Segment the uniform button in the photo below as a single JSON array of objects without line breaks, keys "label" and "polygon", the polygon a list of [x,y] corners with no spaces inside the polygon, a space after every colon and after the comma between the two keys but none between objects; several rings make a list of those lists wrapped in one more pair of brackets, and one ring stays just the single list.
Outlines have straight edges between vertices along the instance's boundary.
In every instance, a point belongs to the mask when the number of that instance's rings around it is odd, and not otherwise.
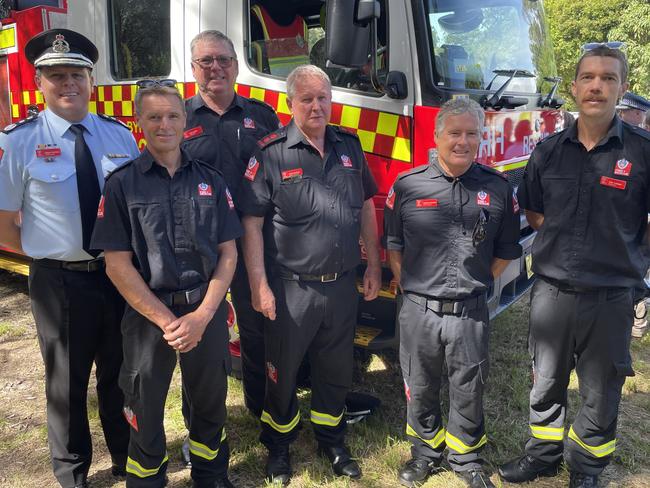
[{"label": "uniform button", "polygon": [[59,178],[57,174],[52,174],[51,177],[52,180],[58,180]]},{"label": "uniform button", "polygon": [[338,243],[335,243],[335,248],[339,248],[340,247]]},{"label": "uniform button", "polygon": [[334,227],[336,229],[340,228],[339,227],[339,224],[335,224]]}]

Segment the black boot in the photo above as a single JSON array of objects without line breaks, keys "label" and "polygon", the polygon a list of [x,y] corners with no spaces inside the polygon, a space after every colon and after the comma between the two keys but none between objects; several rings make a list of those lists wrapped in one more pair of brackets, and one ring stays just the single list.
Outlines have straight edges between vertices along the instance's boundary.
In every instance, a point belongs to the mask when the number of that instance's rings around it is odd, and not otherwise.
[{"label": "black boot", "polygon": [[266,466],[267,482],[274,484],[278,483],[285,485],[289,483],[292,473],[289,451],[289,445],[284,446],[275,446],[269,449]]},{"label": "black boot", "polygon": [[591,475],[583,473],[571,471],[570,476],[569,488],[597,488],[598,484],[598,475]]},{"label": "black boot", "polygon": [[520,483],[534,480],[539,477],[547,477],[557,475],[559,468],[560,462],[551,465],[543,463],[529,455],[526,455],[512,460],[500,466],[498,471],[501,478],[506,481],[513,483]]},{"label": "black boot", "polygon": [[319,445],[319,453],[324,456],[330,461],[334,473],[338,476],[345,476],[354,479],[359,479],[361,476],[361,470],[357,462],[352,457],[347,447],[345,446],[327,446]]},{"label": "black boot", "polygon": [[413,487],[420,483],[425,481],[430,475],[434,473],[440,464],[439,460],[434,461],[424,458],[413,458],[408,461],[405,464],[399,472],[398,477],[400,484],[409,487]]},{"label": "black boot", "polygon": [[491,481],[486,473],[481,469],[471,469],[471,470],[456,472],[456,475],[465,481],[470,488],[495,488],[495,485]]}]

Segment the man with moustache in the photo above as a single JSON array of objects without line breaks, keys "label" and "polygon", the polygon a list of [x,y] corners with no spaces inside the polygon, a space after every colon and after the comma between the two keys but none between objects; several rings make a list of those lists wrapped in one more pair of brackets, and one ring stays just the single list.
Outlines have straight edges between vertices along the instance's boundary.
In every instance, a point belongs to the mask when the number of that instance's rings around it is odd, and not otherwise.
[{"label": "man with moustache", "polygon": [[[520,257],[523,250],[519,244],[519,209],[511,186],[498,172],[475,162],[484,122],[484,111],[474,100],[459,98],[445,102],[436,118],[435,133],[437,156],[429,165],[418,167],[399,175],[387,198],[384,217],[386,243],[394,276],[403,292],[403,299],[399,313],[400,335],[400,359],[407,401],[406,433],[411,443],[412,457],[400,471],[398,477],[400,484],[410,487],[420,484],[439,467],[446,447],[450,466],[471,488],[494,488],[483,468],[485,461],[480,452],[487,443],[483,413],[483,389],[488,376],[489,314],[486,293],[493,281],[504,271],[510,260]],[[443,425],[440,398],[444,361],[447,365],[450,409],[446,429]]]},{"label": "man with moustache", "polygon": [[293,70],[287,79],[287,104],[294,118],[288,126],[265,137],[245,172],[240,200],[245,232],[243,243],[254,308],[267,317],[264,329],[266,372],[266,393],[261,418],[262,426],[261,441],[269,451],[266,468],[267,479],[272,482],[288,483],[291,473],[289,446],[296,438],[300,427],[300,416],[296,394],[296,374],[306,353],[311,367],[312,404],[310,417],[319,449],[330,461],[335,474],[355,479],[361,477],[361,470],[344,444],[345,424],[343,418],[346,394],[351,384],[353,343],[357,314],[356,269],[360,261],[359,237],[363,238],[369,262],[364,277],[364,299],[376,299],[380,284],[380,267],[373,199],[376,187],[357,137],[342,129],[328,125],[331,113],[331,85],[328,77],[319,67],[304,65]]},{"label": "man with moustache", "polygon": [[79,33],[65,29],[52,29],[34,36],[25,46],[25,56],[36,68],[35,82],[45,101],[46,110],[8,127],[0,135],[0,245],[32,256],[29,275],[30,298],[45,369],[48,439],[55,477],[63,488],[86,487],[92,456],[92,447],[87,410],[87,389],[93,363],[96,367],[98,408],[107,446],[113,462],[112,474],[124,475],[129,431],[122,414],[123,397],[117,383],[122,358],[120,324],[124,302],[105,275],[103,258],[91,248],[90,243],[105,175],[139,154],[136,142],[126,126],[107,116],[91,114],[88,107],[93,87],[92,70],[99,53],[91,41]]},{"label": "man with moustache", "polygon": [[211,166],[194,158],[180,147],[186,120],[183,100],[176,89],[151,80],[141,80],[135,100],[136,119],[145,136],[147,147],[141,156],[111,175],[107,182],[91,245],[105,251],[107,274],[128,303],[122,323],[124,342],[124,362],[120,376],[120,385],[125,395],[125,413],[131,427],[131,434],[127,464],[127,488],[164,488],[168,461],[163,423],[165,401],[178,354],[184,390],[191,406],[185,420],[188,427],[193,486],[197,488],[227,488],[232,486],[227,477],[229,450],[225,429],[227,381],[228,336],[224,298],[234,271],[237,253],[234,239],[240,237],[241,229],[228,188],[219,173]]},{"label": "man with moustache", "polygon": [[[238,72],[238,60],[231,40],[220,31],[207,30],[198,34],[191,42],[191,68],[199,90],[197,94],[186,101],[187,121],[183,145],[193,157],[208,163],[220,170],[236,203],[238,199],[238,190],[248,161],[256,147],[256,141],[280,126],[277,116],[272,108],[264,102],[238,95],[234,89]],[[264,317],[253,309],[250,302],[250,289],[241,252],[231,287],[231,297],[235,307],[240,339],[242,366],[242,375],[245,403],[249,410],[257,417],[261,415],[265,384],[263,327]],[[188,407],[184,396],[184,409]]]},{"label": "man with moustache", "polygon": [[[538,278],[532,291],[529,325],[529,349],[533,362],[534,382],[530,396],[530,436],[523,455],[501,466],[498,472],[504,480],[517,483],[557,474],[563,455],[569,469],[571,488],[590,488],[598,486],[598,477],[610,461],[616,447],[616,427],[621,390],[627,376],[633,376],[629,348],[633,314],[634,289],[644,287],[643,278],[648,268],[644,250],[650,199],[650,133],[624,123],[616,115],[616,104],[627,88],[628,65],[624,53],[611,44],[588,45],[577,64],[571,89],[580,113],[577,122],[567,129],[541,142],[532,153],[518,195],[529,222],[538,232],[533,245],[533,270]],[[581,404],[572,425],[565,431],[568,378],[574,367],[578,376]]]}]

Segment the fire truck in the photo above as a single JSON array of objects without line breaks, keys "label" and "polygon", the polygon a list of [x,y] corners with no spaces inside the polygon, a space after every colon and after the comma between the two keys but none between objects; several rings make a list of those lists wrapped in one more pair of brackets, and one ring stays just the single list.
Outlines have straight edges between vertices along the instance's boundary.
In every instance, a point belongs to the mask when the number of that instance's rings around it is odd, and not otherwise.
[{"label": "fire truck", "polygon": [[[173,78],[184,97],[195,95],[197,88],[191,73],[189,41],[203,29],[218,29],[232,38],[239,62],[237,93],[262,100],[275,108],[282,123],[290,121],[285,92],[285,79],[291,68],[308,62],[322,67],[331,78],[333,93],[332,122],[357,133],[380,191],[374,198],[378,223],[381,230],[385,198],[398,173],[428,162],[435,154],[434,131],[435,117],[444,101],[457,97],[469,97],[481,103],[487,114],[477,161],[501,172],[517,187],[535,143],[561,127],[560,100],[556,95],[559,80],[541,0],[39,0],[3,0],[0,4],[0,122],[6,126],[44,108],[43,100],[34,83],[34,71],[23,55],[24,44],[34,35],[49,28],[64,27],[81,32],[96,43],[101,55],[94,71],[95,87],[90,110],[117,117],[129,126],[141,146],[145,144],[134,116],[135,81],[142,78]],[[383,286],[379,298],[371,303],[360,300],[356,344],[372,351],[397,344],[396,310],[399,299],[384,252]],[[530,253],[534,233],[522,215],[520,228],[524,257],[511,263],[489,291],[489,309],[493,316],[518,299],[531,286]],[[20,270],[21,256],[4,253],[1,258],[2,267]],[[231,351],[237,356],[236,311],[231,308]]]}]

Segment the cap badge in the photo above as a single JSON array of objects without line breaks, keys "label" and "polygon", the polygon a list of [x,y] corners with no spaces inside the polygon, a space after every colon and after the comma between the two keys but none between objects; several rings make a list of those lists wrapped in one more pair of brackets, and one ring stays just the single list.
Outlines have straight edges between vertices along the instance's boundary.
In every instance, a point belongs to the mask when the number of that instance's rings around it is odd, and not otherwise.
[{"label": "cap badge", "polygon": [[65,39],[64,35],[60,34],[57,34],[53,43],[52,46],[53,51],[57,53],[69,53],[70,49],[69,43]]}]

